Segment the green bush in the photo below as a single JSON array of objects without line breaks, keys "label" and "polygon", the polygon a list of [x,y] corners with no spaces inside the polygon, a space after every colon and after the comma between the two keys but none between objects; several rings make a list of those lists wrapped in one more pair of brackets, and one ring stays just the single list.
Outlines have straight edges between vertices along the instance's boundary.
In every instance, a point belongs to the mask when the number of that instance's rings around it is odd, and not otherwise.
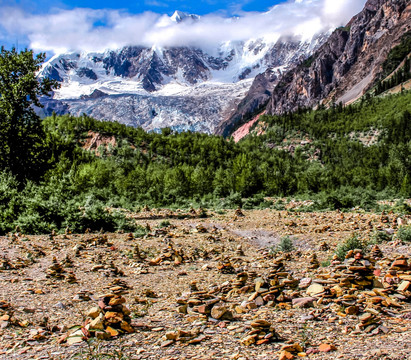
[{"label": "green bush", "polygon": [[411,215],[411,207],[408,203],[403,200],[398,200],[400,201],[397,201],[392,210],[396,213],[398,213],[406,215]]},{"label": "green bush", "polygon": [[158,228],[164,228],[170,226],[171,224],[169,220],[163,220],[159,223]]},{"label": "green bush", "polygon": [[404,242],[411,242],[411,226],[409,225],[407,226],[401,226],[398,230],[396,237],[400,240]]},{"label": "green bush", "polygon": [[286,252],[290,252],[294,250],[294,247],[293,242],[289,236],[284,236],[286,237],[283,237],[278,245],[278,247],[279,251]]},{"label": "green bush", "polygon": [[292,240],[289,236],[284,236],[286,237],[282,237],[278,245],[276,246],[271,247],[269,251],[271,253],[269,254],[275,255],[280,252],[287,253],[292,252],[294,249],[293,241]]},{"label": "green bush", "polygon": [[266,201],[264,195],[262,194],[257,194],[252,197],[245,199],[243,206],[244,209],[255,209],[260,208],[258,209],[264,208],[268,208],[272,207],[273,203],[270,201]]},{"label": "green bush", "polygon": [[319,194],[313,207],[319,210],[323,210],[327,209],[334,210],[346,210],[351,209],[355,207],[359,207],[365,210],[370,210],[377,207],[376,197],[374,193],[360,188],[356,189],[351,187],[342,187],[338,189],[327,193],[323,193]]},{"label": "green bush", "polygon": [[326,267],[330,266],[331,262],[330,260],[326,260],[321,262],[321,267]]},{"label": "green bush", "polygon": [[373,244],[380,244],[386,242],[388,242],[392,240],[392,236],[388,234],[384,231],[376,231],[372,234],[370,243]]},{"label": "green bush", "polygon": [[273,207],[274,207],[275,210],[280,211],[285,210],[285,205],[286,205],[282,199],[280,199],[276,201]]},{"label": "green bush", "polygon": [[336,250],[335,253],[337,256],[339,260],[343,261],[348,251],[358,249],[363,250],[365,249],[367,245],[365,241],[361,240],[358,236],[358,234],[355,234],[350,237],[346,239],[340,244],[338,245]]},{"label": "green bush", "polygon": [[243,202],[241,193],[237,192],[231,192],[230,195],[223,199],[222,200],[220,203],[220,207],[223,208],[227,209],[231,209],[244,206],[243,205]]},{"label": "green bush", "polygon": [[135,238],[139,238],[144,237],[147,233],[148,235],[148,230],[147,228],[140,225],[136,225],[133,234]]},{"label": "green bush", "polygon": [[10,231],[14,229],[13,223],[15,220],[17,214],[19,214],[21,206],[21,198],[19,188],[19,184],[14,176],[7,172],[0,172],[0,235],[5,234]]}]

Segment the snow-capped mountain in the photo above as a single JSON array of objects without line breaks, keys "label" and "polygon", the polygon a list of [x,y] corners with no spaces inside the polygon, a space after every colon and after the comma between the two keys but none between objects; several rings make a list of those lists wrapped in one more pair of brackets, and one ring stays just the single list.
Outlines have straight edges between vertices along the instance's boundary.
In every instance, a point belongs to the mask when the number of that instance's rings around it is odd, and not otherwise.
[{"label": "snow-capped mountain", "polygon": [[[149,131],[167,127],[180,131],[188,130],[212,133],[220,122],[228,116],[248,91],[255,76],[269,69],[274,73],[281,73],[307,57],[327,39],[326,34],[316,34],[312,38],[290,37],[251,39],[247,41],[227,42],[212,50],[205,50],[193,47],[128,46],[121,49],[109,50],[102,53],[76,52],[58,55],[49,60],[42,69],[40,76],[46,76],[60,81],[62,86],[54,94],[52,100],[44,100],[46,114],[53,112],[69,112],[76,116],[85,113],[98,119],[116,121],[135,126],[140,126]],[[176,11],[169,19],[175,23],[194,22],[200,20],[199,16]]]}]

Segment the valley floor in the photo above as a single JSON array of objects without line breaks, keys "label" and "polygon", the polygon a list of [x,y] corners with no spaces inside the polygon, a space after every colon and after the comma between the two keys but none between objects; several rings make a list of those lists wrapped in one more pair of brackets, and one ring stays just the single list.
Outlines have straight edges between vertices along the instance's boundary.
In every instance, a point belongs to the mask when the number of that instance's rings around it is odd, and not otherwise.
[{"label": "valley floor", "polygon": [[[395,214],[384,216],[366,213],[303,213],[269,210],[242,210],[244,216],[231,210],[217,213],[210,211],[207,218],[201,218],[192,213],[164,210],[147,211],[129,215],[148,230],[148,234],[140,238],[133,238],[127,234],[82,234],[0,237],[0,249],[5,258],[0,258],[0,359],[289,359],[296,358],[319,359],[411,359],[411,268],[406,258],[411,256],[411,244],[393,240],[379,245],[383,255],[365,250],[364,257],[371,256],[378,260],[363,260],[360,266],[352,259],[341,263],[331,260],[337,245],[355,233],[367,240],[376,229],[396,232]],[[131,312],[129,322],[136,332],[87,343],[72,337],[73,325],[83,325],[90,308],[97,306],[98,299],[103,294],[110,299],[113,292],[121,294]],[[288,253],[276,253],[275,249],[287,235],[293,240],[294,250]],[[318,261],[311,256],[315,253]]]}]

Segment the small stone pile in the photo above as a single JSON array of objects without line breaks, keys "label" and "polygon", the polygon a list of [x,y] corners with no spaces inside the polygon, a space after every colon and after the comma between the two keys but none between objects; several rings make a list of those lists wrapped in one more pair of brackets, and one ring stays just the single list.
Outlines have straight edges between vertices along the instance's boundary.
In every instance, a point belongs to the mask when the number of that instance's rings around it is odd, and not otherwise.
[{"label": "small stone pile", "polygon": [[124,271],[119,268],[115,265],[113,261],[110,261],[109,265],[104,266],[104,271],[105,269],[104,275],[107,276],[124,276]]},{"label": "small stone pile", "polygon": [[136,260],[138,262],[142,262],[143,260],[143,259],[139,246],[136,244],[133,249],[132,255],[134,260]]},{"label": "small stone pile", "polygon": [[91,308],[87,313],[87,318],[83,326],[79,329],[65,336],[65,339],[69,345],[75,344],[92,337],[103,340],[118,336],[123,333],[133,333],[134,330],[130,323],[130,310],[125,305],[126,300],[121,294],[121,293],[110,293],[99,296],[98,306]]},{"label": "small stone pile", "polygon": [[404,255],[401,256],[395,259],[390,268],[390,270],[394,270],[398,272],[406,272],[411,269],[408,263],[408,258]]},{"label": "small stone pile", "polygon": [[237,276],[232,285],[233,285],[233,289],[237,289],[237,290],[241,289],[245,287],[248,279],[249,277],[247,273],[246,272],[242,272],[238,274],[237,275]]},{"label": "small stone pile", "polygon": [[198,329],[193,329],[189,331],[182,330],[170,331],[166,333],[162,339],[161,347],[166,347],[173,344],[177,342],[183,343],[191,345],[197,344],[206,339],[206,336],[202,335],[200,335]]},{"label": "small stone pile", "polygon": [[310,259],[310,264],[308,268],[308,269],[313,270],[318,269],[320,266],[320,264],[317,257],[315,253],[314,253],[310,256],[309,261]]},{"label": "small stone pile", "polygon": [[346,258],[344,265],[345,269],[341,271],[340,276],[340,287],[361,289],[373,287],[374,276],[373,272],[374,268],[371,262],[366,258],[364,256],[361,250],[352,250],[347,253]]},{"label": "small stone pile", "polygon": [[92,294],[87,290],[81,290],[73,297],[73,301],[90,301],[92,298]]},{"label": "small stone pile", "polygon": [[373,259],[378,260],[383,258],[383,254],[381,250],[378,245],[374,245],[371,251],[370,256]]},{"label": "small stone pile", "polygon": [[378,316],[378,312],[371,309],[367,309],[368,311],[359,316],[359,320],[360,322],[356,327],[357,332],[362,331],[366,333],[371,333],[376,330],[379,331],[378,328],[381,324],[381,320]]},{"label": "small stone pile", "polygon": [[98,234],[98,235],[94,237],[89,241],[92,246],[103,246],[101,245],[111,246],[111,244],[109,243],[107,234]]},{"label": "small stone pile", "polygon": [[74,272],[71,271],[66,274],[65,279],[67,282],[71,284],[78,283],[78,282],[74,273]]},{"label": "small stone pile", "polygon": [[280,355],[279,356],[278,360],[290,360],[294,359],[299,356],[304,357],[307,355],[303,352],[302,346],[297,343],[293,343],[295,344],[287,344],[282,346]]},{"label": "small stone pile", "polygon": [[202,224],[198,224],[196,227],[196,232],[201,233],[206,233],[208,232],[207,228],[203,225]]},{"label": "small stone pile", "polygon": [[243,249],[241,244],[239,246],[238,244],[235,254],[238,256],[245,256]]},{"label": "small stone pile", "polygon": [[5,310],[11,308],[11,305],[7,302],[4,300],[0,300],[0,308],[1,310]]},{"label": "small stone pile", "polygon": [[131,287],[123,280],[121,279],[115,279],[110,283],[108,284],[106,288],[112,293],[116,295],[122,295],[126,294]]},{"label": "small stone pile", "polygon": [[327,251],[331,248],[329,246],[326,242],[322,242],[319,247],[319,250],[322,251]]},{"label": "small stone pile", "polygon": [[63,258],[62,264],[64,267],[68,267],[69,268],[73,267],[74,264],[72,259],[70,257],[68,253],[64,259]]},{"label": "small stone pile", "polygon": [[46,271],[46,277],[49,278],[60,279],[64,279],[65,277],[65,271],[62,265],[57,261],[56,257],[53,257],[52,262],[52,263],[48,269]]},{"label": "small stone pile", "polygon": [[10,270],[14,269],[14,267],[10,260],[4,255],[0,258],[0,270]]},{"label": "small stone pile", "polygon": [[244,345],[249,346],[253,344],[258,345],[266,344],[277,341],[281,341],[280,336],[276,332],[272,324],[265,320],[259,319],[251,322],[251,330],[247,333],[245,337],[239,341]]},{"label": "small stone pile", "polygon": [[183,294],[184,295],[177,300],[178,307],[177,312],[181,314],[197,314],[205,319],[211,318],[217,320],[233,320],[233,315],[231,311],[221,299],[216,297],[215,295],[206,291],[199,291],[196,282],[192,282],[190,285],[191,292]]},{"label": "small stone pile", "polygon": [[238,208],[235,210],[235,214],[233,214],[237,217],[243,217],[245,216],[241,209],[242,208]]},{"label": "small stone pile", "polygon": [[220,272],[224,274],[235,274],[236,272],[235,268],[233,266],[229,257],[227,256],[226,256],[218,263],[217,268],[219,271]]}]

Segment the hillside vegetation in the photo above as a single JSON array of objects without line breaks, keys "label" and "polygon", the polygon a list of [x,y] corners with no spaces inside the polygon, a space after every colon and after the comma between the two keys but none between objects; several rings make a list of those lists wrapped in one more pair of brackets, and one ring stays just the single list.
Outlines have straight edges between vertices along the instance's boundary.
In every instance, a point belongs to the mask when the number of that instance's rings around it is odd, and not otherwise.
[{"label": "hillside vegetation", "polygon": [[[105,211],[106,207],[134,209],[145,205],[174,207],[181,206],[248,207],[273,205],[264,201],[264,197],[295,196],[314,198],[316,208],[348,208],[358,205],[370,208],[378,197],[411,197],[411,91],[383,98],[372,98],[345,108],[338,106],[328,110],[305,111],[274,117],[265,116],[261,118],[252,135],[236,144],[221,137],[189,132],[177,134],[165,128],[161,134],[152,133],[111,122],[101,122],[88,117],[54,116],[44,119],[42,133],[38,135],[38,151],[35,157],[37,173],[4,170],[0,175],[0,233],[8,232],[18,225],[24,232],[41,233],[69,226],[73,231],[98,230],[134,229],[122,213]],[[97,149],[87,150],[85,144],[91,132],[102,137],[115,137],[115,145],[103,143]]]}]

